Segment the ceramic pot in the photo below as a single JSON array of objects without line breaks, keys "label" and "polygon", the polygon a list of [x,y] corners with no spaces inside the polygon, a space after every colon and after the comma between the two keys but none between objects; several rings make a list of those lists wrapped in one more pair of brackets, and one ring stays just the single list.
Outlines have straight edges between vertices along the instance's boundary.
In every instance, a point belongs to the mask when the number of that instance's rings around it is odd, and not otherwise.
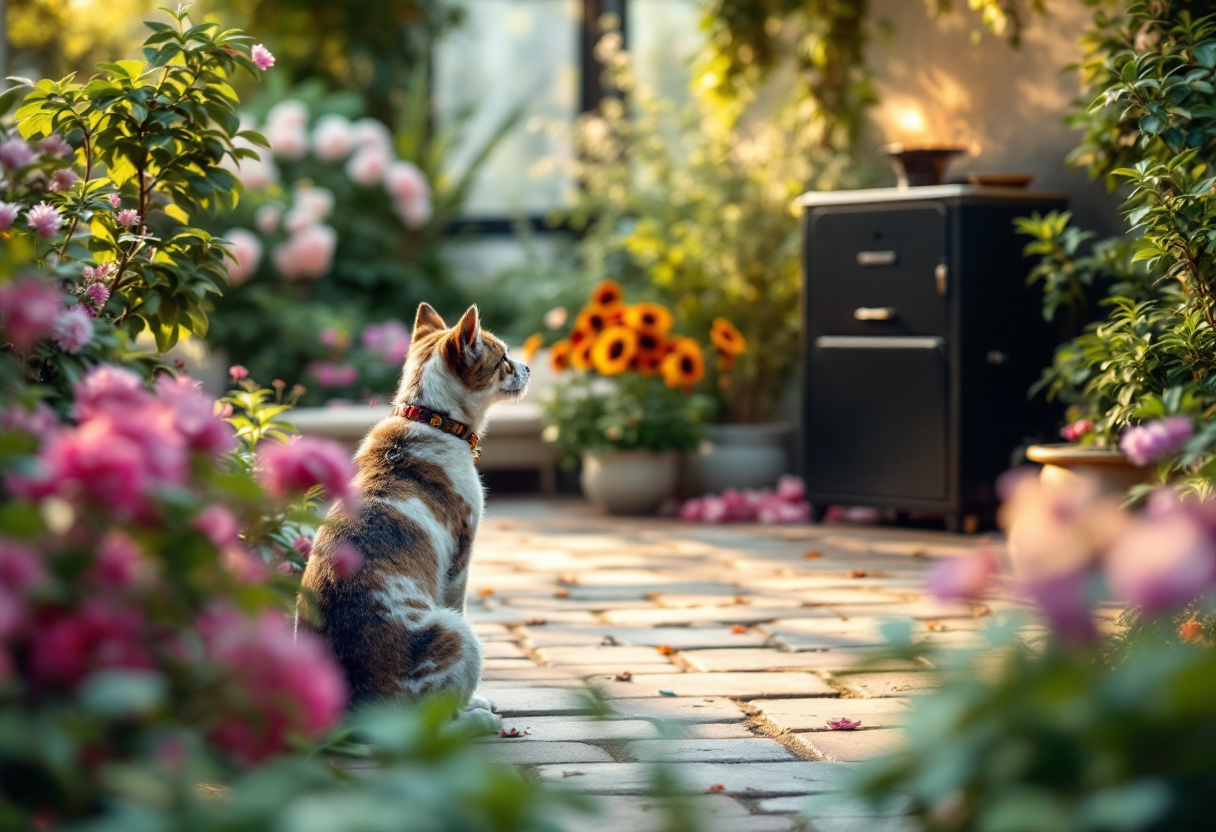
[{"label": "ceramic pot", "polygon": [[679,468],[679,453],[674,451],[661,453],[646,451],[615,451],[601,454],[583,453],[580,483],[583,493],[594,506],[614,515],[643,514],[653,513],[675,493]]},{"label": "ceramic pot", "polygon": [[1098,480],[1109,493],[1122,493],[1139,484],[1149,482],[1153,469],[1135,466],[1121,451],[1092,448],[1080,445],[1058,444],[1029,446],[1026,451],[1026,456],[1029,461],[1041,464],[1040,478],[1046,484],[1065,484],[1074,477],[1083,476]]},{"label": "ceramic pot", "polygon": [[707,438],[696,452],[689,454],[686,460],[684,486],[689,493],[697,495],[720,492],[727,488],[762,488],[774,486],[781,475],[790,472],[789,446],[793,428],[788,423],[734,423],[730,424],[710,424],[706,426]]}]

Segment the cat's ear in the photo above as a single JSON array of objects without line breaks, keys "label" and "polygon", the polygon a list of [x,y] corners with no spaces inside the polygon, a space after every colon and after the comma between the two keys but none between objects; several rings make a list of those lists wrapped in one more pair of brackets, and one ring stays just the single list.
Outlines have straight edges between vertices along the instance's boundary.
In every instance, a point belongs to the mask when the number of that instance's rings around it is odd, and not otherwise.
[{"label": "cat's ear", "polygon": [[418,308],[413,329],[412,340],[416,340],[432,332],[446,330],[447,326],[443,319],[429,304],[422,302]]},{"label": "cat's ear", "polygon": [[464,314],[455,328],[455,337],[461,351],[472,358],[478,356],[484,347],[484,343],[481,330],[479,312],[477,306],[473,304]]}]

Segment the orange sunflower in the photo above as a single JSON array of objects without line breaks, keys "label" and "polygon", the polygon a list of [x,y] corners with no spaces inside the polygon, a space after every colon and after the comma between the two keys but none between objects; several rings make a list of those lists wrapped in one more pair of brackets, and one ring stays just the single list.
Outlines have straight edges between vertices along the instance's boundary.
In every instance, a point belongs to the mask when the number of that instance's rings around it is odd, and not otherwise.
[{"label": "orange sunflower", "polygon": [[569,357],[569,365],[577,370],[584,371],[592,369],[593,365],[591,353],[596,341],[594,338],[586,338],[572,348]]},{"label": "orange sunflower", "polygon": [[662,359],[660,369],[668,387],[689,387],[704,376],[704,360],[700,347],[694,339],[680,338],[673,343],[671,351]]},{"label": "orange sunflower", "polygon": [[592,291],[589,303],[590,305],[607,306],[612,306],[622,303],[623,297],[623,292],[619,284],[611,280],[605,280],[598,284]]},{"label": "orange sunflower", "polygon": [[600,333],[609,327],[619,324],[625,308],[620,304],[610,304],[608,305],[588,305],[581,310],[575,321],[575,329],[585,331],[594,335]]},{"label": "orange sunflower", "polygon": [[593,366],[601,374],[607,376],[616,375],[628,369],[630,362],[636,354],[638,349],[637,334],[631,329],[621,326],[613,326],[603,331],[596,340],[591,352]]},{"label": "orange sunflower", "polygon": [[543,336],[539,333],[535,333],[526,339],[520,352],[525,363],[530,363],[538,350],[543,346]]},{"label": "orange sunflower", "polygon": [[570,365],[573,346],[570,341],[566,340],[555,342],[550,349],[550,365],[553,370],[559,372],[565,371]]},{"label": "orange sunflower", "polygon": [[637,331],[662,336],[669,332],[673,323],[673,316],[667,308],[657,304],[647,303],[638,303],[626,308],[624,312],[624,323]]},{"label": "orange sunflower", "polygon": [[745,352],[747,348],[747,343],[745,338],[733,324],[725,319],[720,317],[714,319],[710,333],[710,339],[720,352],[726,355],[737,356]]},{"label": "orange sunflower", "polygon": [[668,351],[667,338],[654,334],[640,331],[637,335],[638,349],[630,368],[648,375],[658,374],[662,360]]}]

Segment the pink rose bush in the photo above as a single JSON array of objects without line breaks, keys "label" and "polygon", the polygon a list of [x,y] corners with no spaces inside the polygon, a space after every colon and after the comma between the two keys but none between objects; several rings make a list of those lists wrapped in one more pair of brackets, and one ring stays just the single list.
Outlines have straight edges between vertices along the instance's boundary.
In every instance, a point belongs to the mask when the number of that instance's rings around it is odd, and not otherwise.
[{"label": "pink rose bush", "polygon": [[774,489],[727,489],[720,495],[708,495],[688,500],[680,507],[680,518],[689,521],[711,523],[745,522],[758,522],[764,524],[806,523],[810,521],[811,506],[805,499],[805,487],[800,477],[783,475]]}]

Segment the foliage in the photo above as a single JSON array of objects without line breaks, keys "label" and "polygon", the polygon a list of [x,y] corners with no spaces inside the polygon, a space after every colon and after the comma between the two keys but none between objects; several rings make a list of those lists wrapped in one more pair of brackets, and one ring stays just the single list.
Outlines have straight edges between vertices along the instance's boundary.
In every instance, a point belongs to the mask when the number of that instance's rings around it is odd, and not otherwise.
[{"label": "foliage", "polygon": [[[865,766],[853,784],[854,792],[879,802],[906,798],[919,827],[930,830],[1166,830],[1206,828],[1209,812],[1204,785],[1216,775],[1208,749],[1216,732],[1216,708],[1208,692],[1216,679],[1216,659],[1207,625],[1193,619],[1198,610],[1211,610],[1216,565],[1211,502],[1183,501],[1166,489],[1154,494],[1145,515],[1120,512],[1116,500],[1084,480],[1051,487],[1028,477],[1015,486],[1002,512],[1016,584],[1036,601],[1036,613],[1047,623],[1046,637],[1036,638],[1027,618],[1014,614],[987,630],[989,644],[974,653],[926,656],[945,671],[941,688],[919,699],[907,724],[907,749]],[[993,551],[939,563],[928,581],[940,597],[978,602],[997,590]],[[1140,627],[1115,637],[1101,637],[1092,618],[1099,606],[1113,601],[1139,608]],[[904,640],[901,655],[926,655],[924,645]]]}]

